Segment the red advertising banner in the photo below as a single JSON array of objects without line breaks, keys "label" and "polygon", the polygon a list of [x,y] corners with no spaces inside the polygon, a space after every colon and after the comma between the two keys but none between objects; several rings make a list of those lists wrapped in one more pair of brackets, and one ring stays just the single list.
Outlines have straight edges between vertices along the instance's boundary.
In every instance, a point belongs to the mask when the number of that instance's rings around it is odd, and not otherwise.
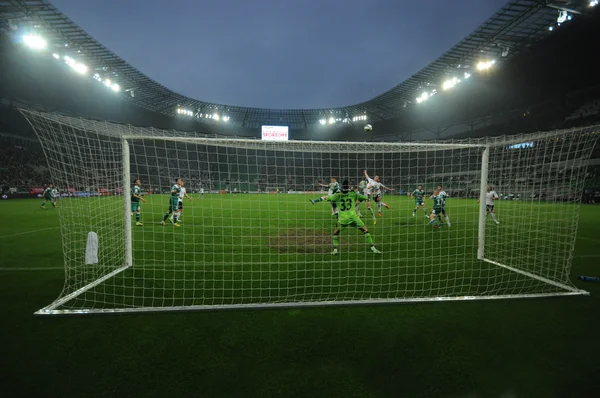
[{"label": "red advertising banner", "polygon": [[42,194],[44,192],[45,188],[43,187],[31,187],[30,190],[30,194],[33,195]]}]

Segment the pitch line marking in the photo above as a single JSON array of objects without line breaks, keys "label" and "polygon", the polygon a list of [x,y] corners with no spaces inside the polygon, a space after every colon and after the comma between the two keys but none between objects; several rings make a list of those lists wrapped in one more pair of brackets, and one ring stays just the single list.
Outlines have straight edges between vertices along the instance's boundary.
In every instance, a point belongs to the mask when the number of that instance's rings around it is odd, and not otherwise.
[{"label": "pitch line marking", "polygon": [[22,235],[40,232],[50,230],[61,228],[58,226],[54,227],[52,227],[34,230],[17,233],[13,234],[0,236],[0,239],[12,237]]}]

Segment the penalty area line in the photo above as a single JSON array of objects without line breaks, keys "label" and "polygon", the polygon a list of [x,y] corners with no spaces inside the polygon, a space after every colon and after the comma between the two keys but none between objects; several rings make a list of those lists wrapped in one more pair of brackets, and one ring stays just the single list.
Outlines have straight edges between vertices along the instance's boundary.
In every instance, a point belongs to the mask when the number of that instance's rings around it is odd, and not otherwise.
[{"label": "penalty area line", "polygon": [[54,227],[52,227],[34,230],[17,233],[8,235],[4,235],[0,236],[0,239],[13,237],[16,236],[34,233],[50,230],[57,229],[60,227],[58,226]]}]

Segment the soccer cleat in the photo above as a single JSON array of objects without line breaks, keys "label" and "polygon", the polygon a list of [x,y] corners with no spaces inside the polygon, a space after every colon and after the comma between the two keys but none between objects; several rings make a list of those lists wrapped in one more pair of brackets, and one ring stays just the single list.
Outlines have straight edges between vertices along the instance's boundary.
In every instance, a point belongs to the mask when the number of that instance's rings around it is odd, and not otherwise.
[{"label": "soccer cleat", "polygon": [[310,201],[314,206],[315,202],[315,201],[311,199],[310,198]]},{"label": "soccer cleat", "polygon": [[429,218],[429,216],[428,215],[424,215],[425,218]]},{"label": "soccer cleat", "polygon": [[371,246],[371,251],[376,254],[381,254],[383,253],[374,247],[376,246]]},{"label": "soccer cleat", "polygon": [[378,212],[378,216],[381,217],[382,217],[382,213],[380,212]]},{"label": "soccer cleat", "polygon": [[163,226],[166,224],[164,223],[166,222],[162,221],[161,220],[160,225],[164,225]]},{"label": "soccer cleat", "polygon": [[374,217],[373,219],[373,225],[376,225],[377,223],[377,221]]},{"label": "soccer cleat", "polygon": [[41,209],[46,209],[45,206],[40,206]]},{"label": "soccer cleat", "polygon": [[143,226],[143,223],[141,222],[136,222],[136,224],[134,225],[139,226]]},{"label": "soccer cleat", "polygon": [[497,225],[501,223],[497,220],[494,220]]},{"label": "soccer cleat", "polygon": [[338,249],[336,248],[332,251],[332,255],[338,255]]},{"label": "soccer cleat", "polygon": [[413,211],[412,216],[415,217],[415,213]]},{"label": "soccer cleat", "polygon": [[440,229],[440,225],[434,225],[434,228],[439,229]]},{"label": "soccer cleat", "polygon": [[176,227],[180,227],[181,225],[177,223],[172,224]]},{"label": "soccer cleat", "polygon": [[390,207],[386,204],[383,205],[387,208],[385,209],[390,209]]}]

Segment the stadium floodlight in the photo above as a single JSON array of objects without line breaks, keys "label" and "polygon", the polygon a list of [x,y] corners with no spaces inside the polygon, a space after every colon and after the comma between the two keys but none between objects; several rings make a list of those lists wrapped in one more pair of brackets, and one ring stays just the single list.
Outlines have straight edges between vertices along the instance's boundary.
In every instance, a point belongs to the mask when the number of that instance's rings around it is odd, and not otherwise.
[{"label": "stadium floodlight", "polygon": [[80,74],[84,74],[87,72],[88,68],[86,65],[79,63],[75,63],[72,67],[76,72]]},{"label": "stadium floodlight", "polygon": [[330,117],[328,122],[330,123],[328,124],[332,124],[335,123],[335,119],[332,117]]},{"label": "stadium floodlight", "polygon": [[553,25],[552,27],[551,25],[549,28],[549,31],[553,31],[554,29]]},{"label": "stadium floodlight", "polygon": [[496,62],[495,60],[490,60],[492,61],[480,61],[477,65],[477,69],[481,71],[486,70],[492,67]]},{"label": "stadium floodlight", "polygon": [[46,40],[40,36],[38,35],[24,35],[23,38],[23,42],[29,47],[36,50],[41,50],[45,48],[46,48],[47,44]]},{"label": "stadium floodlight", "polygon": [[589,5],[590,7],[594,7],[599,4],[599,0],[593,0],[591,1],[590,1]]},{"label": "stadium floodlight", "polygon": [[52,55],[54,59],[60,59],[60,55],[56,53],[53,53]]},{"label": "stadium floodlight", "polygon": [[467,72],[465,72],[464,75],[464,79],[469,79],[471,76],[471,74]]},{"label": "stadium floodlight", "polygon": [[119,92],[120,90],[120,86],[117,84],[112,84],[110,88],[115,92]]},{"label": "stadium floodlight", "polygon": [[455,77],[454,78],[446,80],[443,84],[442,86],[443,90],[447,90],[452,88],[461,81]]},{"label": "stadium floodlight", "polygon": [[561,10],[558,12],[557,23],[559,24],[563,23],[568,19],[569,15],[567,11]]},{"label": "stadium floodlight", "polygon": [[[59,297],[37,314],[76,314],[287,307],[545,297],[588,294],[575,286],[570,278],[586,171],[599,134],[596,126],[521,135],[446,141],[398,142],[267,141],[218,137],[198,137],[195,133],[134,126],[21,109],[42,144],[53,182],[59,187],[75,187],[74,198],[64,198],[59,215],[65,281]],[[313,183],[325,173],[358,182],[365,164],[369,172],[383,176],[383,183],[409,181],[442,181],[452,199],[447,202],[454,240],[421,213],[410,221],[414,228],[398,228],[399,215],[389,211],[366,238],[385,251],[382,257],[371,251],[362,234],[345,231],[334,239],[329,206],[308,202],[319,196]],[[140,226],[132,216],[132,180],[142,179],[141,192],[173,185],[172,176],[181,176],[191,197],[202,188],[210,200],[187,202],[181,226],[157,226],[170,202],[170,194],[149,195],[141,205]],[[487,214],[487,183],[501,196],[520,199],[495,201],[499,219]],[[383,198],[394,208],[410,210],[402,198],[392,195]],[[331,243],[341,240],[340,254],[331,256]],[[233,189],[248,193],[240,200],[225,193]],[[477,207],[469,196],[477,191],[480,202]],[[286,194],[288,182],[293,181],[295,194]],[[442,242],[433,251],[423,242]],[[560,164],[562,172],[544,173]],[[219,222],[206,223],[212,214]],[[236,204],[243,199],[243,212]],[[104,197],[97,197],[101,186]],[[277,196],[261,194],[280,192]]]},{"label": "stadium floodlight", "polygon": [[423,92],[420,96],[416,98],[417,103],[420,103],[427,100],[430,96],[431,95],[427,92]]},{"label": "stadium floodlight", "polygon": [[112,83],[110,79],[106,78],[108,79],[103,80],[105,81],[103,82],[106,87],[111,87]]},{"label": "stadium floodlight", "polygon": [[219,115],[216,113],[213,114],[213,119],[219,121],[220,119]]},{"label": "stadium floodlight", "polygon": [[326,120],[325,119],[321,119],[320,118],[319,123],[322,125],[326,124]]},{"label": "stadium floodlight", "polygon": [[223,116],[222,119],[224,122],[228,122],[230,119],[230,117],[228,116]]}]

